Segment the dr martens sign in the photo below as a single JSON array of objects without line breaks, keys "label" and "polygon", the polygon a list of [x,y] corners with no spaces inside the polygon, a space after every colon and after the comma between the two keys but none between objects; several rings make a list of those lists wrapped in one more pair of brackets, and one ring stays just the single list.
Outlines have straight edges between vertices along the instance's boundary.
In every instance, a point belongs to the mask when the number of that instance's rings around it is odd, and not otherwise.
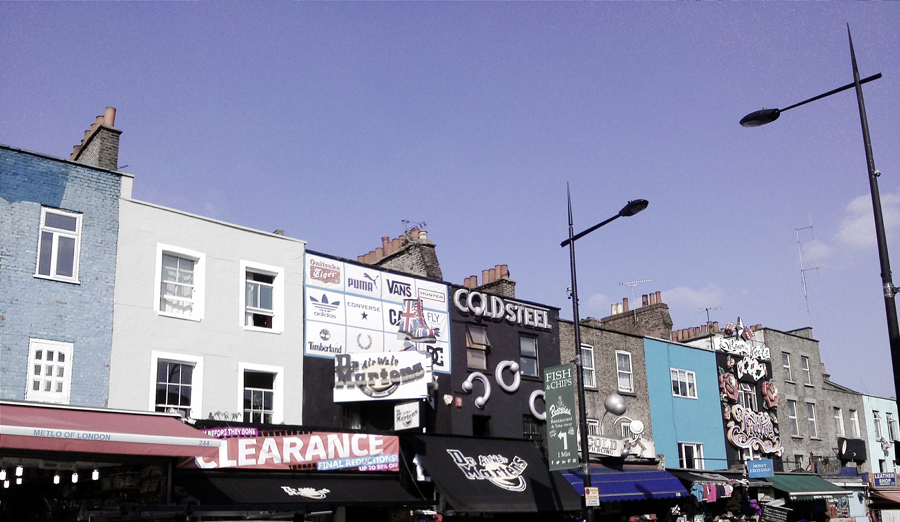
[{"label": "dr martens sign", "polygon": [[551,331],[552,327],[550,323],[548,310],[504,299],[497,296],[489,295],[466,288],[461,288],[454,292],[453,303],[460,312],[477,318],[499,322],[504,320],[511,324],[547,331]]}]

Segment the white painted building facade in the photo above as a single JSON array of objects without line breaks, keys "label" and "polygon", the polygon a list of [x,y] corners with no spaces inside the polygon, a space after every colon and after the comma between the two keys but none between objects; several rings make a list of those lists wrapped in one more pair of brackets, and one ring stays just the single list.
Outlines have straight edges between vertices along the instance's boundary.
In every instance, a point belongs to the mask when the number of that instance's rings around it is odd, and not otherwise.
[{"label": "white painted building facade", "polygon": [[303,346],[303,261],[306,242],[272,233],[262,232],[134,200],[121,199],[108,408],[156,411],[178,411],[189,418],[296,424],[302,424]]}]

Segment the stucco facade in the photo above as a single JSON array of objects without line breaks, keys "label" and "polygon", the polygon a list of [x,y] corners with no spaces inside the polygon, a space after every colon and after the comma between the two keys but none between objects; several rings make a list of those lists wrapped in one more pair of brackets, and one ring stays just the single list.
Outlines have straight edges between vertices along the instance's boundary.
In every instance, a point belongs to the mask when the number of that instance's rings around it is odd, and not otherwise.
[{"label": "stucco facade", "polygon": [[[653,433],[657,453],[664,455],[667,467],[698,467],[702,461],[702,469],[712,470],[727,469],[728,465],[723,430],[723,420],[717,379],[716,354],[707,350],[649,338],[644,340],[648,385]],[[691,451],[696,462],[683,462],[684,447]],[[677,393],[674,373],[678,372],[678,388]]]},{"label": "stucco facade", "polygon": [[116,250],[120,194],[131,186],[129,175],[0,145],[0,330],[0,398],[99,407],[106,406],[113,319],[113,299],[116,271]]},{"label": "stucco facade", "polygon": [[133,200],[122,199],[120,214],[121,218],[110,381],[110,407],[141,410],[176,409],[191,417],[242,421],[247,407],[243,398],[250,388],[266,401],[249,409],[269,416],[252,418],[255,422],[302,424],[303,348],[303,268],[305,242],[271,233],[261,232]]},{"label": "stucco facade", "polygon": [[900,432],[898,432],[898,409],[896,400],[869,395],[862,395],[862,400],[865,410],[866,443],[869,456],[870,470],[875,473],[898,473],[896,446],[895,442],[900,438]]}]

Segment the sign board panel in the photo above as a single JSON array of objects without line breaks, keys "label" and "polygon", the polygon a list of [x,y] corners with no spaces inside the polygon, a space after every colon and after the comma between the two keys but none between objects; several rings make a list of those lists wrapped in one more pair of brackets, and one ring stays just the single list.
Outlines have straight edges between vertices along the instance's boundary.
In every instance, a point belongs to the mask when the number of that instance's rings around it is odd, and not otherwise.
[{"label": "sign board panel", "polygon": [[874,487],[896,487],[897,485],[896,473],[873,473],[873,483]]},{"label": "sign board panel", "polygon": [[447,285],[413,277],[397,275],[377,269],[307,253],[305,259],[305,332],[304,355],[312,357],[333,358],[337,355],[353,353],[370,355],[388,352],[418,352],[431,357],[434,372],[450,374],[451,366],[449,348],[449,289]]},{"label": "sign board panel", "polygon": [[420,427],[420,401],[403,402],[394,405],[394,431],[416,428]]},{"label": "sign board panel", "polygon": [[546,410],[546,421],[549,467],[550,471],[557,470],[576,469],[580,466],[577,445],[575,407],[575,392],[574,388],[575,366],[571,364],[545,368],[543,372]]},{"label": "sign board panel", "polygon": [[585,487],[585,505],[589,507],[594,506],[600,506],[599,493],[599,487]]},{"label": "sign board panel", "polygon": [[767,504],[762,504],[762,513],[761,520],[765,522],[786,522],[789,513],[793,509]]},{"label": "sign board panel", "polygon": [[615,457],[625,457],[628,453],[624,444],[624,439],[618,437],[614,437],[594,435],[588,435],[588,443],[589,453]]},{"label": "sign board panel", "polygon": [[415,351],[409,352],[388,352],[377,354],[340,354],[335,356],[335,377],[333,399],[335,403],[381,400],[425,399],[428,395],[428,384],[432,382],[432,373],[429,364],[430,360],[427,356]]},{"label": "sign board panel", "polygon": [[355,433],[313,432],[291,436],[251,437],[227,437],[222,440],[217,457],[212,459],[196,458],[189,465],[183,461],[178,467],[196,467],[204,469],[238,468],[253,469],[277,469],[288,470],[295,466],[315,464],[318,471],[325,471],[343,469],[354,469],[360,471],[399,471],[399,438],[395,436]]},{"label": "sign board panel", "polygon": [[753,460],[747,461],[748,474],[749,478],[761,478],[774,476],[774,472],[773,461],[770,459],[762,459],[758,460]]}]

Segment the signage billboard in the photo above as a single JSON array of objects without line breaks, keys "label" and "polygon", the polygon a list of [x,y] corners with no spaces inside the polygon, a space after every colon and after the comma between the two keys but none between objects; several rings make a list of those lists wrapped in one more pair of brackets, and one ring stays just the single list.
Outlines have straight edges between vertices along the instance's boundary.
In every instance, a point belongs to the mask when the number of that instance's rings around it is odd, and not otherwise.
[{"label": "signage billboard", "polygon": [[873,473],[873,483],[874,487],[882,488],[885,487],[896,487],[897,484],[896,473]]},{"label": "signage billboard", "polygon": [[773,461],[770,459],[762,459],[758,460],[753,460],[747,461],[748,478],[761,478],[774,476],[774,472]]},{"label": "signage billboard", "polygon": [[409,401],[411,402],[398,403],[394,405],[394,431],[417,428],[420,426],[420,407],[421,401]]},{"label": "signage billboard", "polygon": [[333,399],[335,403],[381,400],[425,399],[428,395],[428,384],[432,382],[432,373],[429,364],[431,359],[416,351],[373,354],[340,354],[335,356],[335,377]]},{"label": "signage billboard", "polygon": [[543,374],[546,410],[546,423],[548,447],[549,470],[556,470],[577,469],[579,465],[576,430],[574,378],[575,374],[575,367],[572,363],[553,367],[545,368]]},{"label": "signage billboard", "polygon": [[204,469],[238,468],[255,469],[291,469],[299,465],[315,465],[317,470],[323,471],[343,469],[352,469],[360,471],[399,471],[399,438],[395,436],[355,433],[312,432],[293,436],[241,437],[227,437],[222,440],[217,457],[212,459],[195,458],[192,465]]},{"label": "signage billboard", "polygon": [[451,360],[449,350],[449,289],[445,284],[413,277],[398,275],[366,266],[361,266],[307,253],[305,259],[305,335],[304,354],[311,357],[332,358],[339,354],[378,354],[388,352],[417,352],[428,355],[432,359],[434,372],[450,374]]}]

